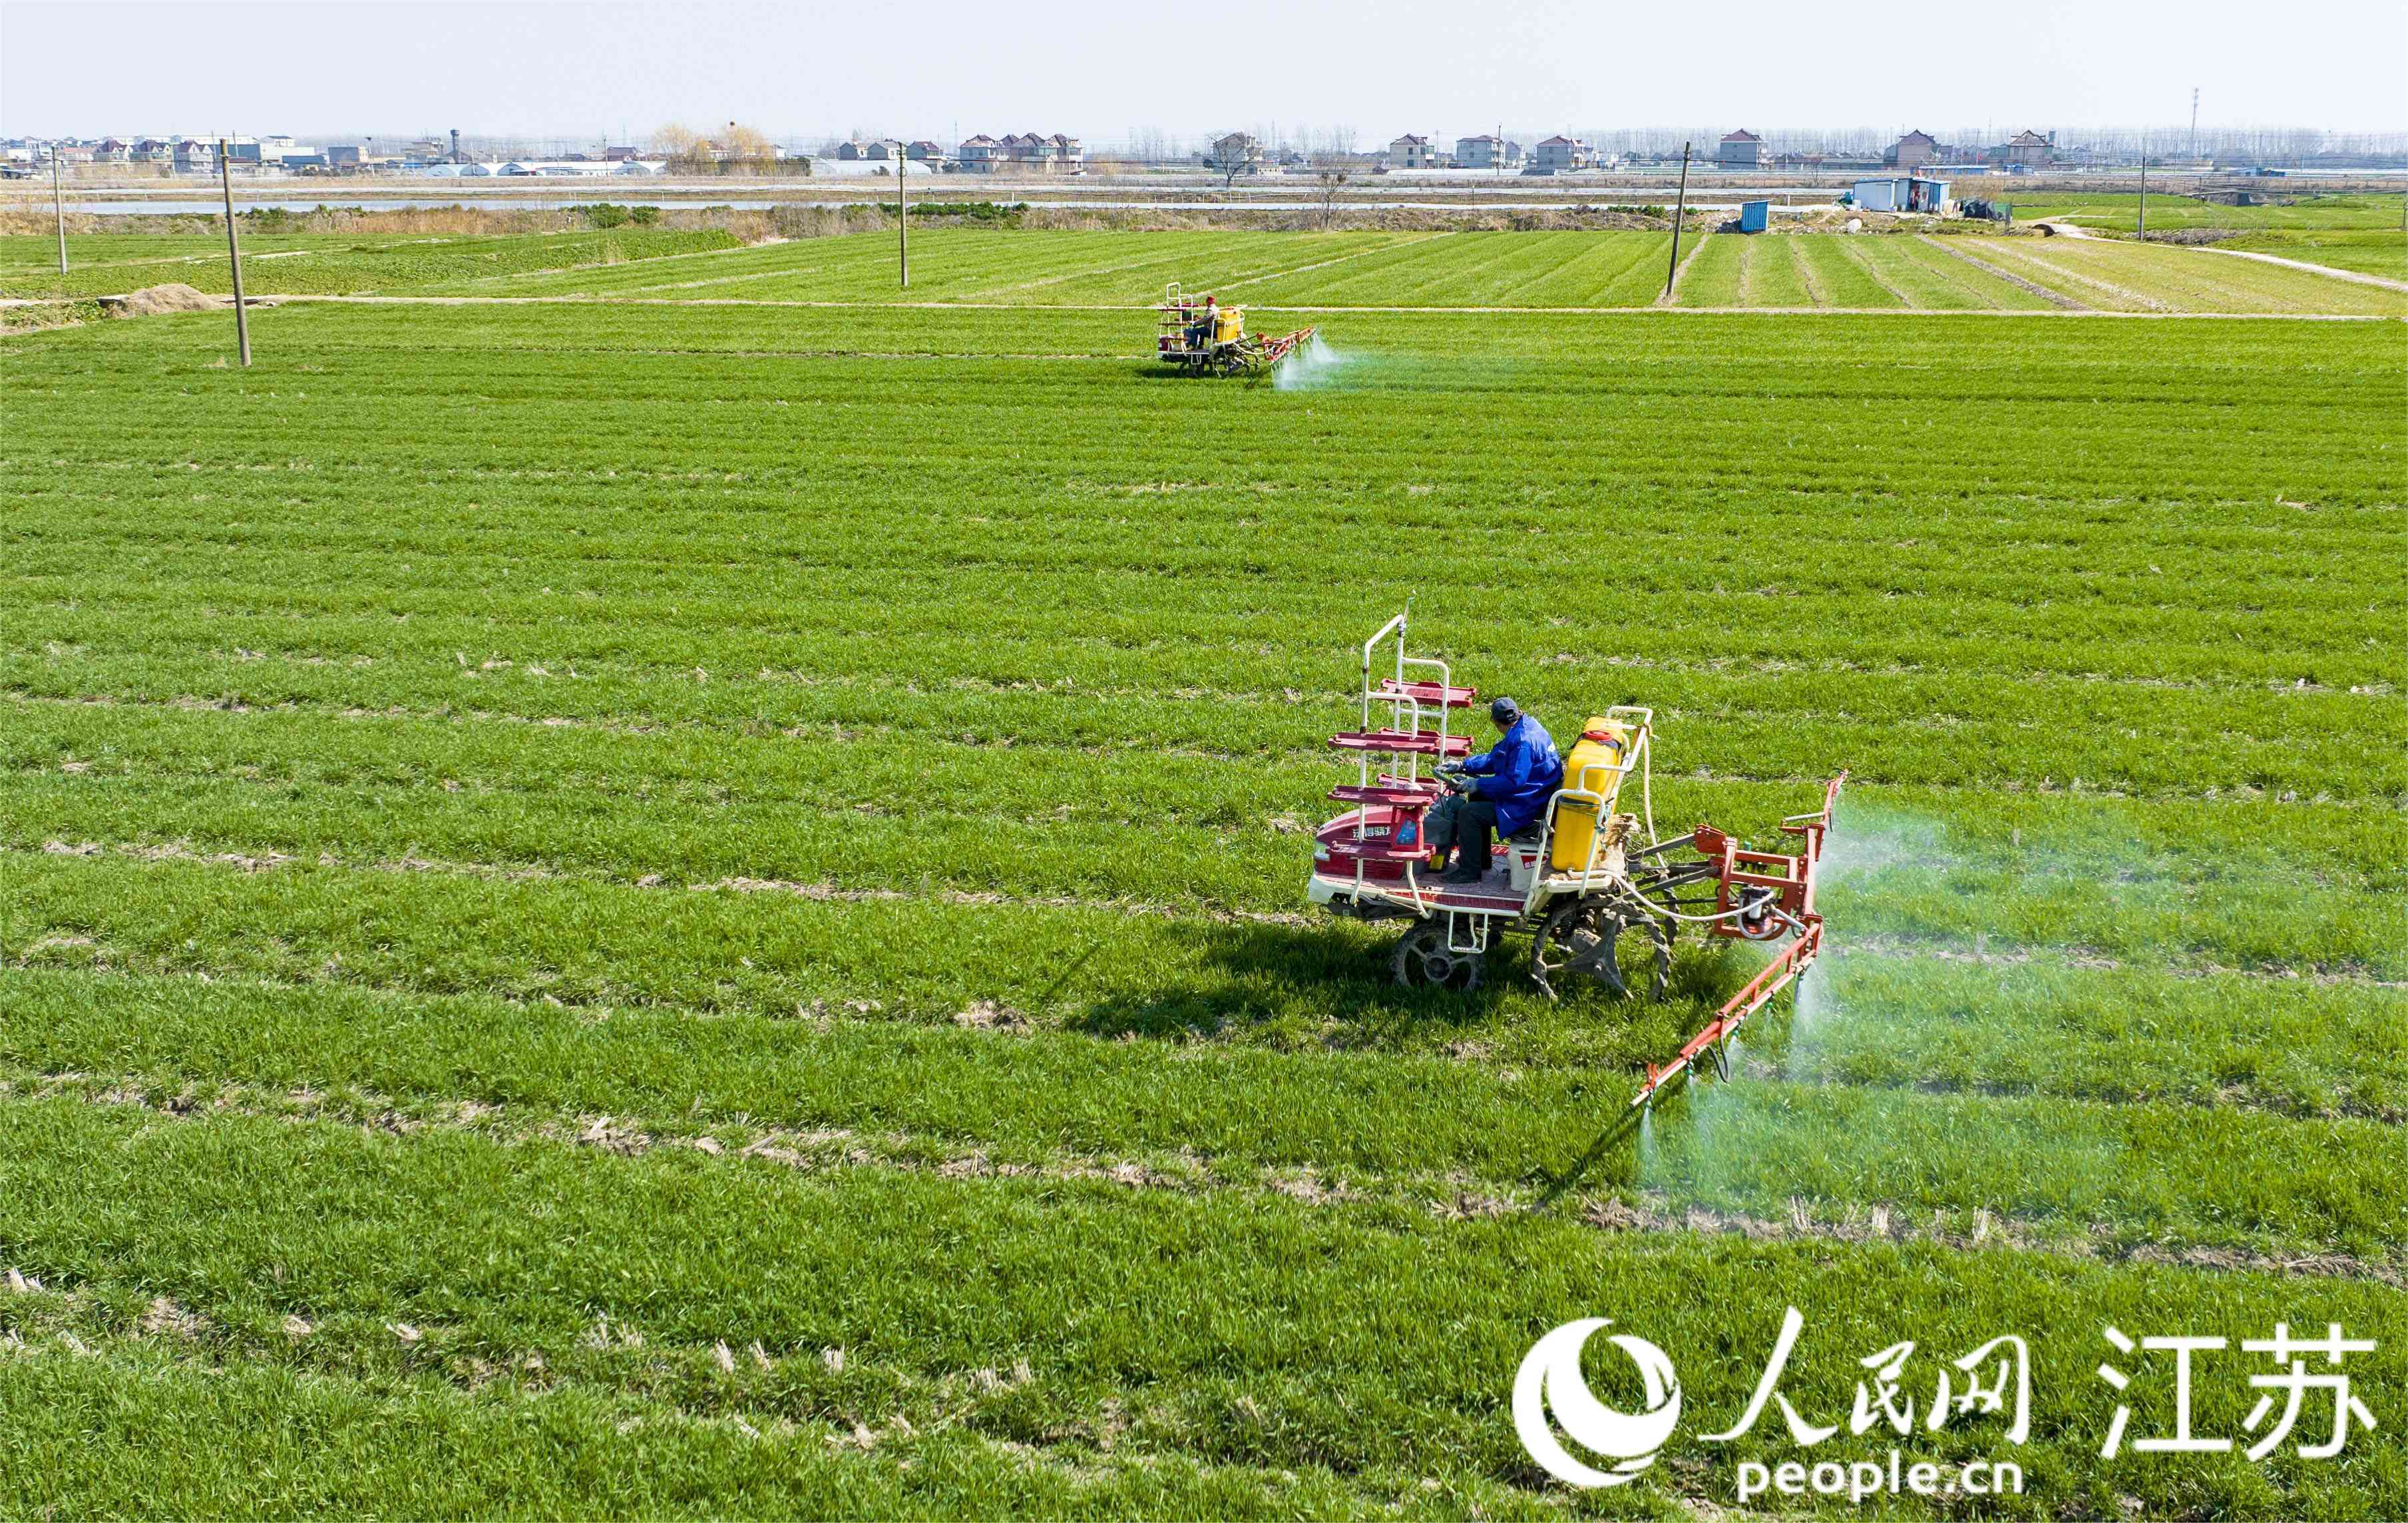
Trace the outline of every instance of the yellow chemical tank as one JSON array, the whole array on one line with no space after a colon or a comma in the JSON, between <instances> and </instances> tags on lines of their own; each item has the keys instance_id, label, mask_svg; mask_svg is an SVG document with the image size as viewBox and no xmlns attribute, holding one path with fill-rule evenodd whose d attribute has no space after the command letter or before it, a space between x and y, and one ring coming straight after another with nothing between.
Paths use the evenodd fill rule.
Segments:
<instances>
[{"instance_id":1,"label":"yellow chemical tank","mask_svg":"<svg viewBox=\"0 0 2408 1523\"><path fill-rule=\"evenodd\" d=\"M1564 798L1555 807L1550 865L1555 871L1580 871L1585 868L1599 818L1612 812L1633 740L1630 729L1602 717L1590 717L1580 739L1565 760L1564 787L1603 795L1602 809L1586 799Z\"/></svg>"},{"instance_id":2,"label":"yellow chemical tank","mask_svg":"<svg viewBox=\"0 0 2408 1523\"><path fill-rule=\"evenodd\" d=\"M1242 337L1243 329L1242 309L1231 307L1224 307L1217 309L1213 338L1214 342L1232 342Z\"/></svg>"}]
</instances>

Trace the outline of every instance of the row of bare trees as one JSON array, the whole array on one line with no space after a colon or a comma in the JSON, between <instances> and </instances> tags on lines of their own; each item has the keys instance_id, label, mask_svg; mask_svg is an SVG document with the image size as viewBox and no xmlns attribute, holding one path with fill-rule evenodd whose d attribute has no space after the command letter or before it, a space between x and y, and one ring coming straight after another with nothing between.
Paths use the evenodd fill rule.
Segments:
<instances>
[{"instance_id":1,"label":"row of bare trees","mask_svg":"<svg viewBox=\"0 0 2408 1523\"><path fill-rule=\"evenodd\" d=\"M678 173L694 174L763 173L775 166L779 156L776 146L767 135L751 126L731 121L714 136L705 136L681 123L671 122L658 129L652 135L651 149Z\"/></svg>"}]
</instances>

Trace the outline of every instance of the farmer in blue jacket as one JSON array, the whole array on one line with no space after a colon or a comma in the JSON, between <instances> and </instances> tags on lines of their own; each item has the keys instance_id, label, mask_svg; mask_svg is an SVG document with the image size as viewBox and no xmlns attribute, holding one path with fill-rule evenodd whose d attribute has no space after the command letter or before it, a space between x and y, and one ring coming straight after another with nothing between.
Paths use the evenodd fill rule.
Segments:
<instances>
[{"instance_id":1,"label":"farmer in blue jacket","mask_svg":"<svg viewBox=\"0 0 2408 1523\"><path fill-rule=\"evenodd\" d=\"M1486 873L1491 860L1490 831L1512 838L1539 818L1564 777L1561 759L1549 734L1536 719L1522 712L1512 697L1498 697L1489 708L1492 721L1503 734L1494 749L1444 769L1455 790L1429 813L1426 827L1435 863L1450 846L1455 847L1455 866L1442 880L1450 884L1474 884Z\"/></svg>"}]
</instances>

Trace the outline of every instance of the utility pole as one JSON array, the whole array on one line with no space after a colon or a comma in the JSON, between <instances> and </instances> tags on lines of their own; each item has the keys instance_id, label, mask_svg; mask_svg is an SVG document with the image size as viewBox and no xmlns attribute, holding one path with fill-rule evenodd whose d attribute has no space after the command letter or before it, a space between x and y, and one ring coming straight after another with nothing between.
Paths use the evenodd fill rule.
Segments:
<instances>
[{"instance_id":1,"label":"utility pole","mask_svg":"<svg viewBox=\"0 0 2408 1523\"><path fill-rule=\"evenodd\" d=\"M248 334L236 226L231 200L230 175L226 140L222 138L217 141L234 294L240 365L247 368L251 365L251 352Z\"/></svg>"},{"instance_id":2,"label":"utility pole","mask_svg":"<svg viewBox=\"0 0 2408 1523\"><path fill-rule=\"evenodd\" d=\"M2198 118L2200 96L2200 89L2195 86L2193 92L2189 150L2189 157L2195 166L2198 161Z\"/></svg>"},{"instance_id":3,"label":"utility pole","mask_svg":"<svg viewBox=\"0 0 2408 1523\"><path fill-rule=\"evenodd\" d=\"M898 194L898 257L901 289L908 290L909 285L908 234L908 146L896 158L896 171Z\"/></svg>"},{"instance_id":4,"label":"utility pole","mask_svg":"<svg viewBox=\"0 0 2408 1523\"><path fill-rule=\"evenodd\" d=\"M54 182L54 208L56 219L59 270L64 277L68 271L68 253L64 221L62 156L58 144L54 142L50 146Z\"/></svg>"},{"instance_id":5,"label":"utility pole","mask_svg":"<svg viewBox=\"0 0 2408 1523\"><path fill-rule=\"evenodd\" d=\"M1679 266L1681 237L1685 207L1685 183L1692 144L1684 142L1670 264L1664 295L1668 301L1671 296L1674 280Z\"/></svg>"},{"instance_id":6,"label":"utility pole","mask_svg":"<svg viewBox=\"0 0 2408 1523\"><path fill-rule=\"evenodd\" d=\"M2139 241L2145 242L2146 184L2146 176L2148 165L2148 144L2145 133L2142 139L2140 175L2140 195L2137 221L2137 237Z\"/></svg>"}]
</instances>

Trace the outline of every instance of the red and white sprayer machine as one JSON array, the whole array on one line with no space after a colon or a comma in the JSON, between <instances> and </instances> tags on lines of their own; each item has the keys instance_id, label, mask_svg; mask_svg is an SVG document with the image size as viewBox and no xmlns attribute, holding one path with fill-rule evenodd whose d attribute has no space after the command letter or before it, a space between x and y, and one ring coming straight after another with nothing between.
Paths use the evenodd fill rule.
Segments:
<instances>
[{"instance_id":1,"label":"red and white sprayer machine","mask_svg":"<svg viewBox=\"0 0 2408 1523\"><path fill-rule=\"evenodd\" d=\"M1534 825L1497 845L1477 882L1440 882L1423 825L1450 784L1440 769L1473 752L1471 738L1453 732L1451 715L1475 703L1476 689L1454 685L1447 662L1407 654L1407 614L1399 613L1361 647L1360 727L1332 736L1330 745L1356 758L1356 780L1331 789L1330 797L1355 806L1320 827L1307 892L1310 902L1353 919L1408 922L1391 960L1401 984L1475 990L1508 935L1530 935L1529 972L1552 999L1584 976L1627 998L1643 963L1648 995L1660 999L1669 983L1674 938L1687 925L1708 937L1779 945L1776 955L1665 1065L1652 1065L1631 1105L1639 1109L1706 1057L1727 1071L1729 1037L1750 1017L1802 976L1821 951L1824 923L1815 904L1817 869L1845 772L1828 783L1821 810L1783 820L1781 832L1799 839L1800 855L1755 851L1708 824L1670 841L1657 838L1652 809L1653 711L1618 705L1588 720L1565 760L1565 778ZM1636 773L1639 812L1619 812Z\"/></svg>"},{"instance_id":2,"label":"red and white sprayer machine","mask_svg":"<svg viewBox=\"0 0 2408 1523\"><path fill-rule=\"evenodd\" d=\"M1242 308L1221 304L1210 294L1200 296L1184 295L1175 280L1166 287L1165 300L1158 309L1157 358L1191 375L1266 374L1314 336L1316 329L1309 326L1274 338L1246 333Z\"/></svg>"}]
</instances>

